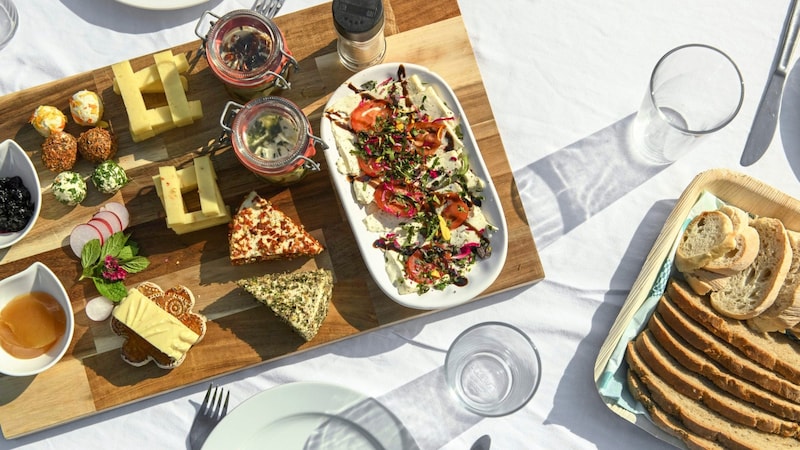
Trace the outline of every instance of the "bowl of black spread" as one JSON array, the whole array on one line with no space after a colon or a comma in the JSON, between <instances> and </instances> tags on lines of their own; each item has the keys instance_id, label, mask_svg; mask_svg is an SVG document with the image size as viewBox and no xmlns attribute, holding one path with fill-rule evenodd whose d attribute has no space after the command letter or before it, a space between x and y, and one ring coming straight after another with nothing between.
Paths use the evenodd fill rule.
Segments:
<instances>
[{"instance_id":1,"label":"bowl of black spread","mask_svg":"<svg viewBox=\"0 0 800 450\"><path fill-rule=\"evenodd\" d=\"M14 140L5 140L0 145L0 249L10 247L24 237L33 227L38 217L41 206L41 188L36 170L32 162L24 150Z\"/></svg>"}]
</instances>

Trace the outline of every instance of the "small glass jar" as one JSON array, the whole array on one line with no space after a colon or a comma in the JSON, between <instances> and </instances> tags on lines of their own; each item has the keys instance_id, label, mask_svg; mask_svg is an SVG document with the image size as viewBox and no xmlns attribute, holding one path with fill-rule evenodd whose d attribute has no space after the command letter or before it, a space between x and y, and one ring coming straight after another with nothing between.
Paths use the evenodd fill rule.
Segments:
<instances>
[{"instance_id":1,"label":"small glass jar","mask_svg":"<svg viewBox=\"0 0 800 450\"><path fill-rule=\"evenodd\" d=\"M338 36L337 43L337 51L342 64L348 69L355 72L382 62L386 51L386 42L384 34L384 12L382 0L333 0L332 5L332 10L334 25Z\"/></svg>"},{"instance_id":2,"label":"small glass jar","mask_svg":"<svg viewBox=\"0 0 800 450\"><path fill-rule=\"evenodd\" d=\"M311 159L316 153L315 145L319 143L324 148L328 147L317 137L313 136L309 121L297 105L283 97L268 96L256 98L243 105L231 101L226 104L220 119L221 126L229 133L232 147L239 161L252 172L274 184L281 185L288 185L299 181L310 172L320 170L320 164Z\"/></svg>"},{"instance_id":3,"label":"small glass jar","mask_svg":"<svg viewBox=\"0 0 800 450\"><path fill-rule=\"evenodd\" d=\"M288 81L291 69L297 69L298 65L287 46L283 34L273 21L251 10L235 10L219 18L208 10L202 15L194 31L203 41L204 49L210 69L225 85L232 96L239 101L246 101L259 97L268 95L277 89L288 89L292 86ZM207 34L203 36L200 31L206 14L216 18Z\"/></svg>"}]
</instances>

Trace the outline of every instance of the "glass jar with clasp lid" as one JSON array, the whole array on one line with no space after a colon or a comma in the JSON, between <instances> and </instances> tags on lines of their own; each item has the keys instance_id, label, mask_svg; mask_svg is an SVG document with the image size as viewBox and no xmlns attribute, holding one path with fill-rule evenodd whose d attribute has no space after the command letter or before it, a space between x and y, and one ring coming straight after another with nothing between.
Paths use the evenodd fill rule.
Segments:
<instances>
[{"instance_id":1,"label":"glass jar with clasp lid","mask_svg":"<svg viewBox=\"0 0 800 450\"><path fill-rule=\"evenodd\" d=\"M230 137L231 145L239 161L252 172L272 183L280 185L287 185L295 183L311 172L320 170L320 164L312 159L316 152L316 143L324 149L328 147L321 139L313 135L309 121L297 105L283 97L267 96L254 99L244 105L232 101L227 103L220 119L220 124Z\"/></svg>"},{"instance_id":2,"label":"glass jar with clasp lid","mask_svg":"<svg viewBox=\"0 0 800 450\"><path fill-rule=\"evenodd\" d=\"M297 70L298 64L289 50L282 32L273 21L252 10L236 10L219 17L206 10L196 25L195 33L203 42L203 49L210 68L216 77L220 79L234 98L240 101L247 101L257 97L268 95L277 89L290 89L289 76L292 70ZM210 30L204 35L201 30L206 15L214 17Z\"/></svg>"}]
</instances>

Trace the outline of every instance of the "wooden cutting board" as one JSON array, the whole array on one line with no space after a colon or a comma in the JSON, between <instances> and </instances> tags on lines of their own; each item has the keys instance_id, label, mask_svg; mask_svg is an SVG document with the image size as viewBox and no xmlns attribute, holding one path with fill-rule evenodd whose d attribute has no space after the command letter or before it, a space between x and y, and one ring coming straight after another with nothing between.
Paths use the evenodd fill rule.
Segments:
<instances>
[{"instance_id":1,"label":"wooden cutting board","mask_svg":"<svg viewBox=\"0 0 800 450\"><path fill-rule=\"evenodd\" d=\"M178 128L139 143L131 142L122 99L112 91L113 73L109 66L0 97L0 137L14 139L28 152L37 167L44 191L42 213L30 235L12 248L0 251L0 280L22 270L37 260L49 265L65 286L74 306L76 326L73 342L65 358L51 369L35 377L0 377L0 426L6 439L21 436L218 376L427 313L403 307L388 299L370 278L335 194L322 154L315 156L324 168L289 189L272 186L245 170L227 147L213 152L213 161L226 204L235 209L248 192L254 189L321 239L327 250L317 258L254 264L234 268L229 262L225 225L179 236L165 227L164 212L150 179L162 165L187 166L194 157L212 149L222 131L218 121L229 95L198 54L199 40L173 48L173 53L184 52L195 65L190 69L188 98L202 100L204 118L188 127ZM130 286L149 279L166 289L180 283L192 289L197 299L195 309L208 317L208 331L203 341L191 350L182 366L165 371L151 364L137 369L122 361L119 354L120 340L110 331L108 322L90 322L84 311L86 301L98 295L90 280L78 281L80 263L68 247L68 236L74 225L87 221L101 205L111 200L124 202L132 214L131 234L151 263L148 269L127 279ZM454 90L466 113L502 201L509 229L508 257L500 277L481 297L541 280L544 273L460 13L456 0L432 3L425 0L386 1L387 62L407 62L423 65L442 76ZM67 112L69 96L83 88L100 93L106 107L105 119L111 122L120 142L117 159L133 180L114 196L101 195L90 186L86 201L74 208L56 202L49 188L54 175L41 164L40 147L43 140L26 121L37 105L54 105ZM292 89L280 93L298 104L309 117L313 127L318 128L324 106L332 92L352 74L339 66L329 3L276 18L301 69L292 75ZM333 269L336 281L329 315L315 340L306 343L234 284L238 278L270 272L305 270L316 266ZM135 71L154 62L151 54L130 61ZM74 169L87 176L94 167L81 160ZM72 122L66 129L76 135L83 130Z\"/></svg>"}]
</instances>

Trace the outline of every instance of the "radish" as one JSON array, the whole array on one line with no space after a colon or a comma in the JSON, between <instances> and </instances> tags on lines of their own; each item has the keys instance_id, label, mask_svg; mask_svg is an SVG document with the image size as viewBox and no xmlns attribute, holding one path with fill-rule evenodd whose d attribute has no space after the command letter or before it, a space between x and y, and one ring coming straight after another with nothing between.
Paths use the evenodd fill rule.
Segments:
<instances>
[{"instance_id":1,"label":"radish","mask_svg":"<svg viewBox=\"0 0 800 450\"><path fill-rule=\"evenodd\" d=\"M130 222L130 218L129 213L127 209L122 203L114 202L107 202L102 208L101 206L101 211L107 210L112 212L116 214L120 220L123 230L127 228Z\"/></svg>"},{"instance_id":2,"label":"radish","mask_svg":"<svg viewBox=\"0 0 800 450\"><path fill-rule=\"evenodd\" d=\"M101 210L93 216L93 219L96 219L104 221L109 224L112 230L112 233L123 231L123 225L121 220L117 214L112 211L108 210Z\"/></svg>"},{"instance_id":3,"label":"radish","mask_svg":"<svg viewBox=\"0 0 800 450\"><path fill-rule=\"evenodd\" d=\"M85 311L88 318L94 321L102 321L108 318L111 314L114 307L114 303L106 297L100 296L92 299L87 302L85 307Z\"/></svg>"},{"instance_id":4,"label":"radish","mask_svg":"<svg viewBox=\"0 0 800 450\"><path fill-rule=\"evenodd\" d=\"M87 223L88 224L81 224L74 227L70 235L70 245L72 250L77 257L80 258L84 245L88 242L94 239L98 239L102 245L104 240L100 231L92 225Z\"/></svg>"},{"instance_id":5,"label":"radish","mask_svg":"<svg viewBox=\"0 0 800 450\"><path fill-rule=\"evenodd\" d=\"M93 226L99 230L102 236L101 243L108 239L114 232L112 228L111 224L102 219L97 218L93 218L87 223L92 226Z\"/></svg>"}]
</instances>

